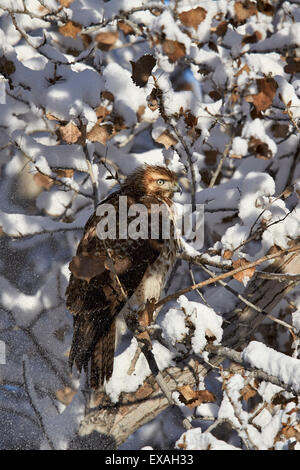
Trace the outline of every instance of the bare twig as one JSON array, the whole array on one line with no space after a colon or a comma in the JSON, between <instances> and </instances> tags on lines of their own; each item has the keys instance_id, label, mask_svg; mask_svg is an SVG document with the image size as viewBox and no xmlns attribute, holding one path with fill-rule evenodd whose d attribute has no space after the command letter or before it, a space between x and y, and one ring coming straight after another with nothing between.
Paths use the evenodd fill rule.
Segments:
<instances>
[{"instance_id":1,"label":"bare twig","mask_svg":"<svg viewBox=\"0 0 300 470\"><path fill-rule=\"evenodd\" d=\"M250 268L255 267L262 263L279 257L284 256L289 253L300 251L300 247L298 244L297 246L290 248L286 250L280 250L277 252L272 254L266 255L255 261L247 264L246 266L237 268L228 272L219 275L208 279L199 283L185 288L165 297L155 304L155 309L160 307L169 301L177 299L179 296L208 285L235 275L245 270Z\"/></svg>"}]
</instances>

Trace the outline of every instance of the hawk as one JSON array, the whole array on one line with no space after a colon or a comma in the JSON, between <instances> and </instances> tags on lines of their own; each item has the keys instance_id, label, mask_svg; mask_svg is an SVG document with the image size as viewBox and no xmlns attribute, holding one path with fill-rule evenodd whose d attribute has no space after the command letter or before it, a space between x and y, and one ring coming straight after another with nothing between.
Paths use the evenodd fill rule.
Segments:
<instances>
[{"instance_id":1,"label":"hawk","mask_svg":"<svg viewBox=\"0 0 300 470\"><path fill-rule=\"evenodd\" d=\"M135 312L140 312L148 301L158 301L176 257L177 243L174 226L174 209L172 199L174 192L180 190L175 173L163 166L146 165L138 168L135 172L128 176L119 190L111 194L99 204L97 209L86 223L83 236L78 246L76 254L69 265L71 274L66 293L66 304L73 317L73 336L69 359L70 368L75 363L79 371L83 369L87 372L90 363L90 386L97 390L112 376L115 349L116 319L119 314L133 308ZM132 237L122 238L118 236L120 203L120 196L125 196L127 212L135 204L141 204L147 208L149 233L147 237ZM103 215L98 215L103 204L111 204L116 213L116 237L101 239L97 234L97 226L103 219ZM170 237L162 237L162 211L159 215L159 233L151 239L150 226L152 213L161 206L165 206L171 224ZM128 215L127 223L134 219Z\"/></svg>"}]
</instances>

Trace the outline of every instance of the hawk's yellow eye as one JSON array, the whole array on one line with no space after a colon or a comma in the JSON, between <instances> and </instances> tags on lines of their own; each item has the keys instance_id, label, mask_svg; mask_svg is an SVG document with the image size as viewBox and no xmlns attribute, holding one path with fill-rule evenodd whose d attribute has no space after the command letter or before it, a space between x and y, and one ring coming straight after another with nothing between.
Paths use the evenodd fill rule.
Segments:
<instances>
[{"instance_id":1,"label":"hawk's yellow eye","mask_svg":"<svg viewBox=\"0 0 300 470\"><path fill-rule=\"evenodd\" d=\"M160 180L157 180L157 184L159 185L163 185L165 182L166 181L162 179L158 179Z\"/></svg>"}]
</instances>

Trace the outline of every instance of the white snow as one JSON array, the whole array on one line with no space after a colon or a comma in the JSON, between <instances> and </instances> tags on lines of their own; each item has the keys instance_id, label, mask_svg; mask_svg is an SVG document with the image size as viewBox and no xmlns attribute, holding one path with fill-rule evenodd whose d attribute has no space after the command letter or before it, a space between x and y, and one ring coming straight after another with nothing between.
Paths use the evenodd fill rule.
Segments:
<instances>
[{"instance_id":1,"label":"white snow","mask_svg":"<svg viewBox=\"0 0 300 470\"><path fill-rule=\"evenodd\" d=\"M243 351L242 354L243 360L250 364L252 367L261 369L268 374L279 378L284 383L292 387L296 392L300 392L300 360L288 356L268 347L262 343L253 340Z\"/></svg>"}]
</instances>

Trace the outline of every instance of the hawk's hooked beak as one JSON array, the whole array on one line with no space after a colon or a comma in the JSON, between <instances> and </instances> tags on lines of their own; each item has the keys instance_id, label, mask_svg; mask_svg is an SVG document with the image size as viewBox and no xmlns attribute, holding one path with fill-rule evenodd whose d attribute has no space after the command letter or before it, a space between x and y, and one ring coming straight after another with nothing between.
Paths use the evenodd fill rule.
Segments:
<instances>
[{"instance_id":1,"label":"hawk's hooked beak","mask_svg":"<svg viewBox=\"0 0 300 470\"><path fill-rule=\"evenodd\" d=\"M174 182L173 188L173 192L180 192L180 196L182 193L182 189L178 182L176 182L175 184Z\"/></svg>"}]
</instances>

